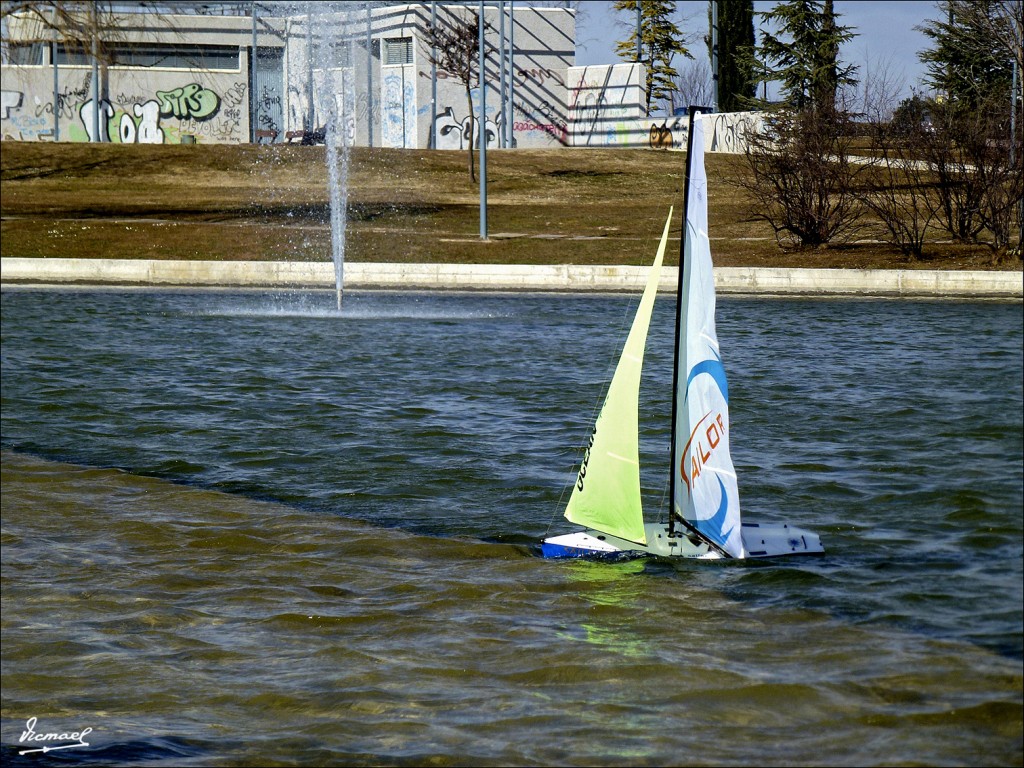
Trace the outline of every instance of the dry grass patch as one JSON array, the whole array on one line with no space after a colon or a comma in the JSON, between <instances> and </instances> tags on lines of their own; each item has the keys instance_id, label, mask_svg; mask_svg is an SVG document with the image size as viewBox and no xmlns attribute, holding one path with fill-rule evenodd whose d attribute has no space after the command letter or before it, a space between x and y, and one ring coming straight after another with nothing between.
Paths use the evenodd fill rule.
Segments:
<instances>
[{"instance_id":1,"label":"dry grass patch","mask_svg":"<svg viewBox=\"0 0 1024 768\"><path fill-rule=\"evenodd\" d=\"M5 256L330 261L329 200L324 148L289 145L105 145L4 142L0 148L0 253ZM488 241L479 240L479 187L469 181L465 152L355 148L351 152L347 259L355 261L558 264L646 264L650 259L670 204L677 209L671 236L679 242L684 154L674 152L606 149L502 150L488 151ZM839 248L787 252L779 248L769 227L754 217L749 199L726 181L746 171L743 157L709 154L706 162L713 189L709 213L716 264L727 266L791 266L873 268L995 268L986 249L933 244L929 260L910 261L887 243L863 242ZM674 263L678 246L673 246L666 261Z\"/></svg>"}]
</instances>

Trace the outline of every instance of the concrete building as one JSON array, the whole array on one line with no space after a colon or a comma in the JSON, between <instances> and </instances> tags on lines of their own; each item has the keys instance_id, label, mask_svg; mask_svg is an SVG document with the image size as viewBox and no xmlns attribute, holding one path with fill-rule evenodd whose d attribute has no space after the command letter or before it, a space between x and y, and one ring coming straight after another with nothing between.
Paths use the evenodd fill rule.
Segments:
<instances>
[{"instance_id":1,"label":"concrete building","mask_svg":"<svg viewBox=\"0 0 1024 768\"><path fill-rule=\"evenodd\" d=\"M203 13L155 13L160 4L78 4L80 18L61 19L14 15L5 17L0 133L4 140L145 143L325 143L333 135L350 146L456 149L479 145L476 120L483 102L487 148L616 147L683 148L686 141L686 118L643 116L645 68L637 63L575 67L575 10L562 7L533 8L508 0L485 2L485 90L474 73L468 87L432 46L430 28L449 33L464 30L479 10L479 2L265 2L165 3L165 10L192 8ZM717 115L707 135L709 151L740 151L751 115Z\"/></svg>"},{"instance_id":2,"label":"concrete building","mask_svg":"<svg viewBox=\"0 0 1024 768\"><path fill-rule=\"evenodd\" d=\"M322 141L327 130L337 126L354 145L417 148L462 148L469 139L469 109L478 110L481 93L474 76L469 92L455 73L433 65L428 27L455 31L474 16L478 4L406 3L243 3L204 4L218 7L218 14L156 14L150 5L92 14L92 29L96 31L96 66L89 38L76 45L52 31L47 23L27 16L8 17L0 110L0 131L4 139L172 143L185 142ZM530 8L510 2L486 4L486 127L489 146L568 146L566 75L575 58L575 13L566 8Z\"/></svg>"}]
</instances>

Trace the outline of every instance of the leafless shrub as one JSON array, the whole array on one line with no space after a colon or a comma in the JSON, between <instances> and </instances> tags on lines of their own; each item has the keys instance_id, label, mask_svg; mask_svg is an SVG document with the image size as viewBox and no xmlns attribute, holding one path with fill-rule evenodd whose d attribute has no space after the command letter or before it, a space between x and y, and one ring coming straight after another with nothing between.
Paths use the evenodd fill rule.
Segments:
<instances>
[{"instance_id":1,"label":"leafless shrub","mask_svg":"<svg viewBox=\"0 0 1024 768\"><path fill-rule=\"evenodd\" d=\"M680 109L685 110L690 105L702 105L711 103L713 94L713 82L709 62L701 60L693 60L685 63L680 69L679 73L674 79L675 89L671 92L668 106L669 114L677 114Z\"/></svg>"},{"instance_id":2,"label":"leafless shrub","mask_svg":"<svg viewBox=\"0 0 1024 768\"><path fill-rule=\"evenodd\" d=\"M753 178L740 184L753 198L756 218L766 221L772 228L780 245L798 245L802 247L820 247L828 244L847 242L859 229L863 209L854 189L857 178L864 170L864 166L853 162L850 151L853 140L846 115L837 111L807 109L802 111L781 110L765 115L764 132L748 135L746 157Z\"/></svg>"},{"instance_id":3,"label":"leafless shrub","mask_svg":"<svg viewBox=\"0 0 1024 768\"><path fill-rule=\"evenodd\" d=\"M1019 132L1015 140L1008 140L1007 110L993 104L971 111L916 96L900 105L893 120L870 119L872 167L860 189L862 203L882 220L895 244L907 255L922 258L926 231L931 226L946 232L954 241L966 244L985 243L998 261L1008 253L1015 233L1019 244L1021 224L1021 201L1024 196L1024 170L1021 166L1021 145Z\"/></svg>"},{"instance_id":4,"label":"leafless shrub","mask_svg":"<svg viewBox=\"0 0 1024 768\"><path fill-rule=\"evenodd\" d=\"M862 203L878 217L888 232L892 241L907 256L918 259L923 258L926 233L936 216L936 209L932 182L929 178L928 166L918 158L922 126L909 135L900 126L889 121L870 121L872 158L870 171L864 175L859 192Z\"/></svg>"},{"instance_id":5,"label":"leafless shrub","mask_svg":"<svg viewBox=\"0 0 1024 768\"><path fill-rule=\"evenodd\" d=\"M969 113L949 105L935 104L932 116L932 129L922 133L921 155L936 175L936 215L943 227L959 242L976 243L985 230L992 236L987 242L998 255L1009 248L1015 212L1024 193L1024 171L1022 167L1020 131L1013 139L1009 138L1007 110L987 104Z\"/></svg>"},{"instance_id":6,"label":"leafless shrub","mask_svg":"<svg viewBox=\"0 0 1024 768\"><path fill-rule=\"evenodd\" d=\"M892 242L908 257L918 259L923 258L926 235L936 215L928 166L921 159L921 133L929 129L924 120L928 113L926 100L916 95L899 103L898 94L903 90L903 79L895 75L888 61L868 63L858 97L858 109L869 141L867 163L870 167L863 177L857 192L863 205L880 220Z\"/></svg>"}]
</instances>

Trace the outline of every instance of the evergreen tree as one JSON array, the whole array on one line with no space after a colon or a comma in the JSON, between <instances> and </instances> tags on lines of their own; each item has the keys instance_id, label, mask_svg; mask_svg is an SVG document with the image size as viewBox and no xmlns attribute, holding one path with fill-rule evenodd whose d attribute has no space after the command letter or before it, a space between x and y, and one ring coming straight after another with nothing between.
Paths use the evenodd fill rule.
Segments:
<instances>
[{"instance_id":1,"label":"evergreen tree","mask_svg":"<svg viewBox=\"0 0 1024 768\"><path fill-rule=\"evenodd\" d=\"M1021 3L1017 0L1010 2L995 0L945 0L938 5L945 18L941 20L930 20L919 29L934 42L934 47L919 53L919 58L927 67L926 82L941 92L953 106L971 111L983 105L1009 103L1014 53L1001 43L999 33L1005 26L1009 39L1020 34Z\"/></svg>"},{"instance_id":2,"label":"evergreen tree","mask_svg":"<svg viewBox=\"0 0 1024 768\"><path fill-rule=\"evenodd\" d=\"M639 2L641 15L640 26L641 61L647 66L645 89L645 113L650 114L652 105L669 98L676 87L675 79L679 75L671 63L676 54L689 58L693 58L683 43L682 33L672 19L676 12L676 2L664 0L617 0L614 6L616 10L629 12L634 19ZM636 61L637 42L635 35L617 43L616 50L620 57L629 61Z\"/></svg>"},{"instance_id":3,"label":"evergreen tree","mask_svg":"<svg viewBox=\"0 0 1024 768\"><path fill-rule=\"evenodd\" d=\"M816 70L812 87L814 104L819 107L834 108L840 84L840 77L838 65L840 44L845 41L840 38L840 29L836 22L836 16L833 6L833 0L824 0L820 30L821 34L821 57ZM845 38L850 39L852 34Z\"/></svg>"},{"instance_id":4,"label":"evergreen tree","mask_svg":"<svg viewBox=\"0 0 1024 768\"><path fill-rule=\"evenodd\" d=\"M756 93L757 82L753 60L755 40L753 0L717 0L718 12L718 110L724 112L740 111L749 107ZM710 34L708 40L710 59L712 40ZM709 6L709 30L711 25L711 10Z\"/></svg>"},{"instance_id":5,"label":"evergreen tree","mask_svg":"<svg viewBox=\"0 0 1024 768\"><path fill-rule=\"evenodd\" d=\"M834 112L837 92L840 86L855 84L856 66L840 66L838 55L840 46L854 37L853 29L837 24L832 0L790 0L777 4L771 11L760 13L762 21L778 24L778 35L763 31L759 65L764 79L781 82L784 103L800 111L811 109L825 114Z\"/></svg>"}]
</instances>

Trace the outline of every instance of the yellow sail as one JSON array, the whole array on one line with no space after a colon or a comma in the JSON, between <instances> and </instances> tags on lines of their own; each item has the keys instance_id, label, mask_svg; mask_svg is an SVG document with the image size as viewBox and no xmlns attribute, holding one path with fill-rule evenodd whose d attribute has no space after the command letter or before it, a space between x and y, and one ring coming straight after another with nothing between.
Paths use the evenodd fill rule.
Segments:
<instances>
[{"instance_id":1,"label":"yellow sail","mask_svg":"<svg viewBox=\"0 0 1024 768\"><path fill-rule=\"evenodd\" d=\"M573 491L564 514L572 522L637 543L646 544L640 489L638 407L641 372L645 347L672 216L670 209L656 257L623 350L582 462Z\"/></svg>"}]
</instances>

